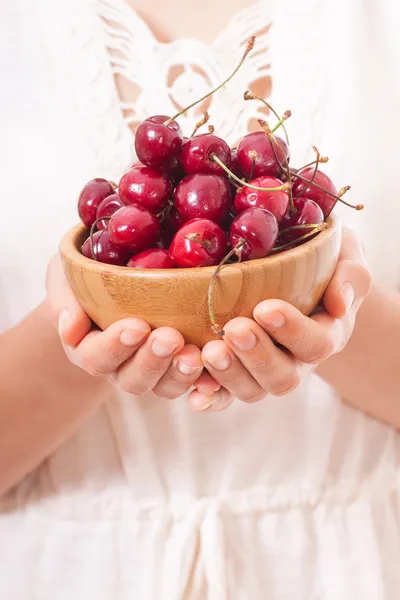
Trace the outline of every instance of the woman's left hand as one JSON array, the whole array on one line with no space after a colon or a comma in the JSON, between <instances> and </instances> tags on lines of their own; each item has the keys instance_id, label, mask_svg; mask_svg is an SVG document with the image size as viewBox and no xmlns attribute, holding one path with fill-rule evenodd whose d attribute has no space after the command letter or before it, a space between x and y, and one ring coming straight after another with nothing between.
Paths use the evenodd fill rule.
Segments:
<instances>
[{"instance_id":1,"label":"woman's left hand","mask_svg":"<svg viewBox=\"0 0 400 600\"><path fill-rule=\"evenodd\" d=\"M254 319L238 318L231 321L224 327L225 339L209 342L202 351L203 362L209 374L202 375L196 384L196 390L191 393L188 403L196 410L216 411L227 408L235 397L247 403L257 402L267 395L282 396L298 387L303 377L307 375L323 361L344 348L352 333L357 312L371 287L371 278L360 242L352 232L345 228L340 256L336 270L323 298L323 310L308 318L291 305L279 300L266 300L257 305L253 313ZM222 387L215 392L217 382Z\"/></svg>"}]
</instances>

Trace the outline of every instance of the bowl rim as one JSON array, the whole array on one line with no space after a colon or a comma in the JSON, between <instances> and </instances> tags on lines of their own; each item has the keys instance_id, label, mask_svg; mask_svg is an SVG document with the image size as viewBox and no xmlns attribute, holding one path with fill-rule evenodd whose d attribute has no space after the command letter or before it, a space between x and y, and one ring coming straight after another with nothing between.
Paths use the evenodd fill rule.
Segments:
<instances>
[{"instance_id":1,"label":"bowl rim","mask_svg":"<svg viewBox=\"0 0 400 600\"><path fill-rule=\"evenodd\" d=\"M195 270L198 275L210 278L215 271L216 266L192 268L152 269L139 269L102 263L86 257L79 251L77 243L79 238L88 227L80 223L68 230L62 238L59 245L59 251L62 257L67 257L77 263L80 267L108 275L113 274L123 276L147 277L151 274L153 278L159 278L167 276L172 277L180 276ZM336 233L341 226L340 219L335 215L331 215L327 221L327 228L323 230L314 238L296 247L280 253L262 258L225 265L220 274L227 273L232 269L245 269L268 263L270 266L292 260L321 246Z\"/></svg>"}]
</instances>

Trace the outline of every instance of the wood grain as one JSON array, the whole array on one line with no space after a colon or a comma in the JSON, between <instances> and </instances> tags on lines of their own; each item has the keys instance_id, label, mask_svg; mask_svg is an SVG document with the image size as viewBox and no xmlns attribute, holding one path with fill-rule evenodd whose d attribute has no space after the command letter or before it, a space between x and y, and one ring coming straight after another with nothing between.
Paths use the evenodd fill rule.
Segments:
<instances>
[{"instance_id":1,"label":"wood grain","mask_svg":"<svg viewBox=\"0 0 400 600\"><path fill-rule=\"evenodd\" d=\"M170 326L180 331L188 342L200 347L215 337L211 329L207 304L208 287L215 268L156 270L131 269L103 264L86 258L78 251L88 233L81 224L69 231L61 241L60 252L66 276L79 302L90 317L102 330L117 320L128 317L139 317L145 320L154 328L161 326ZM251 317L254 307L263 299L278 298L291 303L305 314L310 314L318 304L335 269L341 244L341 225L331 217L328 228L315 238L299 247L271 257L227 266L222 269L214 287L213 306L219 325L224 326L227 321L237 316Z\"/></svg>"}]
</instances>

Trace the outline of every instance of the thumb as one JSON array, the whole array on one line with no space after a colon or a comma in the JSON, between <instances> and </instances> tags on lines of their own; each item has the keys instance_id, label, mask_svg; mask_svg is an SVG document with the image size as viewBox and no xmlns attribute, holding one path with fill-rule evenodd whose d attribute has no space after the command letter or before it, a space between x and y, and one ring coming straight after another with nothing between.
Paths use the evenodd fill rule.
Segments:
<instances>
[{"instance_id":1,"label":"thumb","mask_svg":"<svg viewBox=\"0 0 400 600\"><path fill-rule=\"evenodd\" d=\"M61 262L59 255L55 255L49 264L47 271L46 283L47 293L46 301L52 321L58 328L62 342L67 346L76 347L91 329L91 320L79 304L65 277Z\"/></svg>"}]
</instances>

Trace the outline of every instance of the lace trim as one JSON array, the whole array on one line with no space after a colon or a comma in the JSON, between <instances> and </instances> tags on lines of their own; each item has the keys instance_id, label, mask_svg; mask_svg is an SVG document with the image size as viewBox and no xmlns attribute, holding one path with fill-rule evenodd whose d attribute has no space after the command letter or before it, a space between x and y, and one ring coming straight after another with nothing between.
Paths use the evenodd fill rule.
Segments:
<instances>
[{"instance_id":1,"label":"lace trim","mask_svg":"<svg viewBox=\"0 0 400 600\"><path fill-rule=\"evenodd\" d=\"M243 102L240 93L262 74L272 75L273 85L271 101L280 113L288 107L293 109L291 142L293 156L300 162L306 159L312 142L318 146L323 136L324 74L318 49L322 47L322 28L317 25L324 7L320 0L306 0L299 8L295 0L270 6L270 2L259 1L233 17L226 28L210 46L191 40L178 40L169 44L162 44L156 40L147 26L123 0L55 0L51 3L42 0L44 27L54 59L62 94L71 101L72 108L95 155L99 171L106 176L117 177L134 159L132 135L129 125L134 115L123 117L123 111L129 108L139 120L151 113L175 111L177 101L184 103L202 90L216 84L233 66L231 47L240 39L244 40L268 23L265 12L273 19L272 28L258 38L259 54L255 53L231 85L227 86L213 101L212 120L219 134L230 141L243 135L250 119L264 117L256 102ZM140 87L136 106L120 101L114 79L115 73L121 73ZM206 74L206 78L192 69L166 83L167 73L176 62L182 61L183 55L187 66L193 64ZM153 73L160 69L162 85L158 87L148 85L148 73ZM196 117L192 113L181 122L185 130L190 130ZM296 35L286 35L286 31L296 31ZM267 49L271 64L271 68L266 59ZM142 50L136 52L138 43Z\"/></svg>"}]
</instances>

